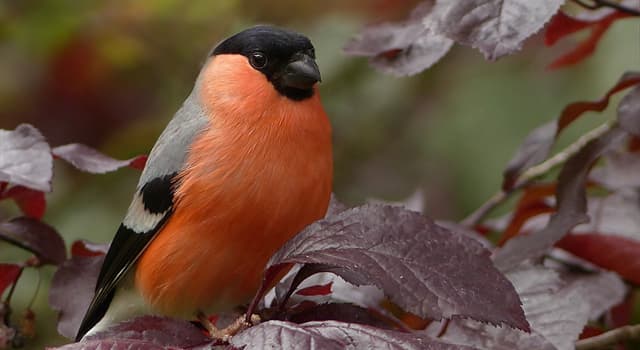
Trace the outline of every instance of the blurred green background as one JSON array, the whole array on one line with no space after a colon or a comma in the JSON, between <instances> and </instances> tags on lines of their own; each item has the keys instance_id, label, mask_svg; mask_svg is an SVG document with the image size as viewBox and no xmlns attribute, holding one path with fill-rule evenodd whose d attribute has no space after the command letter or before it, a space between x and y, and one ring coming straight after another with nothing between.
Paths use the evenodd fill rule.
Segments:
<instances>
[{"instance_id":1,"label":"blurred green background","mask_svg":"<svg viewBox=\"0 0 640 350\"><path fill-rule=\"evenodd\" d=\"M164 0L124 1L0 0L0 129L12 129L20 123L29 122L41 130L53 146L80 141L122 160L149 151L162 129L186 97L209 50L222 38L253 24L268 23L289 27L307 34L314 42L323 78L320 92L334 127L335 161L335 191L342 200L354 205L370 198L401 200L421 188L428 216L458 220L473 210L499 188L502 168L530 129L558 115L564 105L574 100L599 98L625 70L637 68L640 63L637 20L619 21L605 36L594 56L572 68L548 72L544 66L575 45L585 34L566 39L551 49L543 46L540 34L527 41L521 53L489 63L478 53L466 47L455 47L440 63L418 76L400 79L382 75L369 68L365 60L346 56L340 51L347 40L366 24L402 18L417 1L369 0L306 2L296 1L196 0L192 1ZM101 176L83 174L60 162L55 162L54 191L47 196L49 205L45 220L57 228L69 243L80 238L98 242L109 241L123 216L140 173L129 168ZM48 283L54 271L49 268L40 272L43 284L35 297L34 309L37 316L37 339L28 341L24 348L37 349L66 341L55 333L55 316L47 304ZM25 305L32 299L39 273L28 269L17 287L14 305L17 321ZM570 130L567 140L604 119L594 114ZM0 261L24 257L6 245L0 245ZM17 213L10 203L0 205L0 220Z\"/></svg>"}]
</instances>

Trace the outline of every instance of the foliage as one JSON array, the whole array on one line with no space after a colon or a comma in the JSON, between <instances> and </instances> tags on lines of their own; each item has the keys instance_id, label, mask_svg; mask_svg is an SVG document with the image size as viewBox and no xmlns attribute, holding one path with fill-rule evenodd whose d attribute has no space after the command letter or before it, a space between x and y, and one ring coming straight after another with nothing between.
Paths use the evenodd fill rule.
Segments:
<instances>
[{"instance_id":1,"label":"foliage","mask_svg":"<svg viewBox=\"0 0 640 350\"><path fill-rule=\"evenodd\" d=\"M460 223L435 222L422 214L392 205L365 205L349 209L334 200L327 216L303 230L274 254L264 271L264 280L245 314L247 320L256 312L263 322L239 333L227 343L211 341L201 329L185 321L145 316L119 324L80 343L65 345L58 349L203 349L215 346L228 349L280 347L284 348L353 349L561 349L586 348L596 342L611 342L607 335L579 340L594 326L602 331L627 325L633 304L630 298L640 278L639 261L638 183L637 171L640 167L640 72L626 72L601 100L570 103L554 120L533 130L505 168L502 188L495 196ZM590 28L591 34L571 51L550 63L550 68L559 68L585 60L614 21L640 15L628 2L574 1L585 8L574 16L560 10L563 0L528 1L522 0L427 0L419 4L404 22L372 26L353 39L345 48L346 53L367 56L374 67L394 75L414 75L438 62L455 43L475 47L491 61L516 52L526 39L546 25L545 42L550 45L577 31ZM60 312L58 332L72 338L93 292L93 287L106 247L86 242L74 242L68 259L64 241L54 228L41 221L46 208L45 192L50 192L54 158L63 160L83 171L100 174L125 167L144 168L144 155L120 162L82 144L70 144L52 148L37 129L25 123L14 130L0 130L0 200L13 199L25 215L0 223L0 239L34 254L22 263L0 263L0 293L6 292L1 311L0 348L31 334L36 315L29 312L20 326L10 323L12 291L25 268L39 268L46 264L58 266L50 295L51 306ZM549 155L563 130L589 112L603 112L613 95L625 91L618 105L616 120L607 121L553 156ZM520 197L510 214L497 220L486 219L493 209L518 193ZM497 238L497 245L486 239L488 232ZM554 180L555 167L561 167Z\"/></svg>"}]
</instances>

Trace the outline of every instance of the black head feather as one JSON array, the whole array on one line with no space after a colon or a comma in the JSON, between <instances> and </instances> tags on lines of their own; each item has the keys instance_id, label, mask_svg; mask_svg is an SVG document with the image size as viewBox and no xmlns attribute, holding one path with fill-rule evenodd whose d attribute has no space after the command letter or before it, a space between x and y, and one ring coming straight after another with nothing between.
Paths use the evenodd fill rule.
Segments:
<instances>
[{"instance_id":1,"label":"black head feather","mask_svg":"<svg viewBox=\"0 0 640 350\"><path fill-rule=\"evenodd\" d=\"M267 25L259 25L240 32L224 40L213 49L211 55L238 54L245 56L256 70L261 71L280 93L294 100L302 100L312 96L314 90L310 87L300 88L292 87L284 82L282 78L286 73L286 69L289 64L303 55L312 60L315 59L315 52L312 43L306 36L289 30ZM256 53L263 54L265 59L264 65L255 64Z\"/></svg>"}]
</instances>

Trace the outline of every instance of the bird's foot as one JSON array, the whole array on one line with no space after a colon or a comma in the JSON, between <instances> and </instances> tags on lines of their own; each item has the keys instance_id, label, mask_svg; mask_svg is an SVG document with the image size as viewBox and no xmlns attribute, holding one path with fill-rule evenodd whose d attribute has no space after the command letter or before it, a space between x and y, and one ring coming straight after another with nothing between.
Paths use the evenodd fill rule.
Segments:
<instances>
[{"instance_id":1,"label":"bird's foot","mask_svg":"<svg viewBox=\"0 0 640 350\"><path fill-rule=\"evenodd\" d=\"M211 338L225 342L227 342L236 334L252 326L256 325L261 322L259 315L255 314L252 314L249 322L248 323L243 314L232 323L226 327L222 329L217 328L209 319L203 312L199 312L197 316L199 321L202 325L209 333Z\"/></svg>"}]
</instances>

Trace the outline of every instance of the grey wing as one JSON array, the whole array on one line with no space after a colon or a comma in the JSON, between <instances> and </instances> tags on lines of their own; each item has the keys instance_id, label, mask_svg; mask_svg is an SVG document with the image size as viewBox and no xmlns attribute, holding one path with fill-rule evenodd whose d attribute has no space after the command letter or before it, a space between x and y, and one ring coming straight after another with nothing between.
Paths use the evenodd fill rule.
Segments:
<instances>
[{"instance_id":1,"label":"grey wing","mask_svg":"<svg viewBox=\"0 0 640 350\"><path fill-rule=\"evenodd\" d=\"M135 194L127 213L114 238L101 269L96 288L96 292L79 328L76 340L80 340L105 314L113 297L117 285L135 263L156 234L170 217L173 210L173 185L175 177L183 167L191 144L198 133L206 128L208 120L192 93L165 129L152 149L145 168L142 174Z\"/></svg>"},{"instance_id":2,"label":"grey wing","mask_svg":"<svg viewBox=\"0 0 640 350\"><path fill-rule=\"evenodd\" d=\"M193 140L198 133L205 129L208 122L207 116L200 105L197 101L197 91L193 91L162 133L151 151L147 164L139 180L138 187L139 188L152 179L158 177L179 172L182 168L186 160L188 150Z\"/></svg>"}]
</instances>

